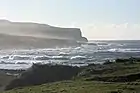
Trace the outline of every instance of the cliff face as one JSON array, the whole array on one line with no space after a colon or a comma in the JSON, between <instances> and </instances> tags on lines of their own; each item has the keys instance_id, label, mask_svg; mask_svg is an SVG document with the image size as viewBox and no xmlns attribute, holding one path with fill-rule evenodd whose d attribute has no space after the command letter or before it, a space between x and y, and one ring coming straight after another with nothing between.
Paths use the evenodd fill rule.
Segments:
<instances>
[{"instance_id":1,"label":"cliff face","mask_svg":"<svg viewBox=\"0 0 140 93\"><path fill-rule=\"evenodd\" d=\"M5 34L7 33L13 35L27 36L38 37L46 38L59 39L65 39L79 41L87 42L87 39L83 37L82 38L81 30L77 28L63 28L50 26L45 24L31 23L26 23L16 22L12 22L4 20L1 20L0 23L0 31L1 33L5 33Z\"/></svg>"},{"instance_id":2,"label":"cliff face","mask_svg":"<svg viewBox=\"0 0 140 93\"><path fill-rule=\"evenodd\" d=\"M27 36L18 36L10 35L0 34L0 49L28 49L43 48L49 48L62 47L77 46L81 45L75 41L62 39L50 39L42 38Z\"/></svg>"},{"instance_id":3,"label":"cliff face","mask_svg":"<svg viewBox=\"0 0 140 93\"><path fill-rule=\"evenodd\" d=\"M39 48L56 47L63 47L72 46L76 46L80 45L76 42L87 42L87 40L84 36L83 38L80 29L76 28L62 28L50 26L45 24L31 23L12 22L5 20L0 20L0 48Z\"/></svg>"}]
</instances>

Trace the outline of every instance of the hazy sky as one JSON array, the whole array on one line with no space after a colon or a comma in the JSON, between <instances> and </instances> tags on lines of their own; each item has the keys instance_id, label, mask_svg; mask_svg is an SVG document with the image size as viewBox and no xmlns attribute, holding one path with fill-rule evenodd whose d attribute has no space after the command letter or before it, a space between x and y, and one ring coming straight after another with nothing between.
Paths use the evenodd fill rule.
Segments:
<instances>
[{"instance_id":1,"label":"hazy sky","mask_svg":"<svg viewBox=\"0 0 140 93\"><path fill-rule=\"evenodd\" d=\"M71 27L80 27L82 31L84 36L88 37L90 39L140 39L140 0L0 0L0 19L7 19L13 21L21 21L36 22L49 24L54 26Z\"/></svg>"}]
</instances>

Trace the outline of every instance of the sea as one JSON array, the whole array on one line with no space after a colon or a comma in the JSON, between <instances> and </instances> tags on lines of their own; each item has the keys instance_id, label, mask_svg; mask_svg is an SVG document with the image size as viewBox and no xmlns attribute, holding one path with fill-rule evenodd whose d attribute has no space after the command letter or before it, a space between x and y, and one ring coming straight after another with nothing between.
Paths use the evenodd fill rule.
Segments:
<instances>
[{"instance_id":1,"label":"sea","mask_svg":"<svg viewBox=\"0 0 140 93\"><path fill-rule=\"evenodd\" d=\"M19 50L14 49L0 50L0 69L7 69L14 70L23 69L27 69L31 67L33 63L48 64L59 64L63 65L80 66L85 66L91 64L101 64L105 62L107 60L111 60L113 61L118 58L119 58L140 57L140 40L118 40L120 41L114 40L110 41L98 40L91 40L89 42L78 47L74 47L58 48L59 47L53 48L35 49L17 49Z\"/></svg>"}]
</instances>

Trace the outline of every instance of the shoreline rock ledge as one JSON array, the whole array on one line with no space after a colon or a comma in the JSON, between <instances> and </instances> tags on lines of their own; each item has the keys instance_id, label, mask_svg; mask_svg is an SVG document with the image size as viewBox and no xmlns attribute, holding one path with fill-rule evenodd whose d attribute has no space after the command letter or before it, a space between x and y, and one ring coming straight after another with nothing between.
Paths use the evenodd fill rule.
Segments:
<instances>
[{"instance_id":1,"label":"shoreline rock ledge","mask_svg":"<svg viewBox=\"0 0 140 93\"><path fill-rule=\"evenodd\" d=\"M28 22L13 22L6 20L0 20L0 48L5 47L10 48L14 47L12 48L39 48L54 47L61 46L59 47L70 46L76 46L80 44L80 43L77 42L88 42L87 38L83 37L82 34L81 30L78 28L66 28L56 27L45 24L36 23Z\"/></svg>"}]
</instances>

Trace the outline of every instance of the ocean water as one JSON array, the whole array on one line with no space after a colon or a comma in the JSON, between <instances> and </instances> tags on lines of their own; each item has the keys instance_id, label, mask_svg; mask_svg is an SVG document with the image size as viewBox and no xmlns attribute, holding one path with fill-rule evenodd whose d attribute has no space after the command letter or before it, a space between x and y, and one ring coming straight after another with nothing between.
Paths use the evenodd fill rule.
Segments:
<instances>
[{"instance_id":1,"label":"ocean water","mask_svg":"<svg viewBox=\"0 0 140 93\"><path fill-rule=\"evenodd\" d=\"M107 60L113 60L117 58L123 58L136 57L140 57L140 41L138 40L129 40L125 41L88 41L90 42L79 47L58 48L35 49L23 50L24 49L18 50L9 50L11 49L5 50L0 50L0 69L26 69L32 66L33 63L37 63L48 64L48 63L55 64L69 65L76 66L84 66L89 64L96 63L94 64L101 63L101 64Z\"/></svg>"}]
</instances>

